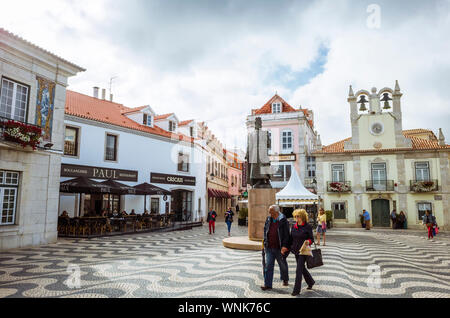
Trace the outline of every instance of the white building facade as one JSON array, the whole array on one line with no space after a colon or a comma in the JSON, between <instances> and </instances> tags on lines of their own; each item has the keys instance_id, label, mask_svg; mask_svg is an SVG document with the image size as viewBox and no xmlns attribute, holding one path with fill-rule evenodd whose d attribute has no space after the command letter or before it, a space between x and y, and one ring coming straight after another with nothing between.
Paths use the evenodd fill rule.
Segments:
<instances>
[{"instance_id":1,"label":"white building facade","mask_svg":"<svg viewBox=\"0 0 450 318\"><path fill-rule=\"evenodd\" d=\"M0 74L1 80L0 101L0 250L53 243L57 240L58 205L61 158L63 146L64 126L64 108L68 78L85 70L0 28ZM34 149L28 145L24 147L8 132L14 125L23 137L26 133L22 127L41 127L42 131L41 143ZM17 128L20 124L22 128Z\"/></svg>"},{"instance_id":2,"label":"white building facade","mask_svg":"<svg viewBox=\"0 0 450 318\"><path fill-rule=\"evenodd\" d=\"M104 209L120 211L126 210L129 214L133 208L138 215L146 210L162 214L175 212L178 221L197 221L206 216L206 166L202 149L194 143L194 139L177 132L176 126L171 132L160 128L165 125L164 120L160 118L155 122L156 115L150 106L135 108L128 108L123 105L77 93L68 91L65 120L66 142L65 153L62 160L61 182L79 175L80 171L85 171L90 178L96 181L111 179L132 186L146 182L172 192L172 196L158 195L151 196L127 195L95 195L81 194L81 208L79 207L80 194L69 194L61 193L59 210L68 212L70 216L78 216L81 209L81 215L94 210L97 214Z\"/></svg>"}]
</instances>

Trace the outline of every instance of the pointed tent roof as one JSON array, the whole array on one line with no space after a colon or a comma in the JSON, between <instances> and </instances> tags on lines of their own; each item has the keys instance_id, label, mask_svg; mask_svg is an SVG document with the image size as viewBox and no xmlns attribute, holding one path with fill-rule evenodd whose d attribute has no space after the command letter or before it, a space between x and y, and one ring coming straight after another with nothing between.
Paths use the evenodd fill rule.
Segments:
<instances>
[{"instance_id":1,"label":"pointed tent roof","mask_svg":"<svg viewBox=\"0 0 450 318\"><path fill-rule=\"evenodd\" d=\"M300 179L295 169L291 169L293 170L289 181L285 188L276 194L276 200L285 201L292 201L293 204L301 204L301 201L313 201L318 200L318 195L314 194L305 188Z\"/></svg>"}]
</instances>

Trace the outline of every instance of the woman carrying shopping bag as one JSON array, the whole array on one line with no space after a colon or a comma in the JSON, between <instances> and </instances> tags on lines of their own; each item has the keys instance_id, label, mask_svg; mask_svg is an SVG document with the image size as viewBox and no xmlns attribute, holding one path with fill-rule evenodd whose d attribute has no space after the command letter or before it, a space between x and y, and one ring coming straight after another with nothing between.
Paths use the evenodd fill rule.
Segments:
<instances>
[{"instance_id":1,"label":"woman carrying shopping bag","mask_svg":"<svg viewBox=\"0 0 450 318\"><path fill-rule=\"evenodd\" d=\"M296 221L292 228L290 236L290 248L291 252L295 255L297 263L295 284L294 289L291 295L296 296L300 294L301 288L302 279L304 278L308 286L307 290L312 288L315 282L311 275L307 269L306 264L307 257L311 257L312 256L303 255L300 251L303 246L303 251L314 242L314 238L312 228L308 223L308 219L307 212L303 209L293 211L293 216Z\"/></svg>"}]
</instances>

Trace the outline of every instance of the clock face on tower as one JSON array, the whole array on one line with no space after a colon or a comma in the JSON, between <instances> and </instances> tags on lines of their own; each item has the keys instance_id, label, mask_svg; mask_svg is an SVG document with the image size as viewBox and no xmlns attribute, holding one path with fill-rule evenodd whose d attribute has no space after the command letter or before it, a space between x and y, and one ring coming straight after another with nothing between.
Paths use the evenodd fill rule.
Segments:
<instances>
[{"instance_id":1,"label":"clock face on tower","mask_svg":"<svg viewBox=\"0 0 450 318\"><path fill-rule=\"evenodd\" d=\"M370 128L370 132L374 135L381 135L384 131L384 127L382 123L376 122L377 123L373 123Z\"/></svg>"}]
</instances>

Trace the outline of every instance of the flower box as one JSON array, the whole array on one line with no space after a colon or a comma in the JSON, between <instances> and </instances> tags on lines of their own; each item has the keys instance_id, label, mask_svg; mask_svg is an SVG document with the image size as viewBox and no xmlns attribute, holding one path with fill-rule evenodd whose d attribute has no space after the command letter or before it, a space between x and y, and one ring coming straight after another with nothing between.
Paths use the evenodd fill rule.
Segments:
<instances>
[{"instance_id":1,"label":"flower box","mask_svg":"<svg viewBox=\"0 0 450 318\"><path fill-rule=\"evenodd\" d=\"M350 186L347 184L343 182L332 182L330 183L329 184L329 190L332 192L346 192L350 191Z\"/></svg>"},{"instance_id":2,"label":"flower box","mask_svg":"<svg viewBox=\"0 0 450 318\"><path fill-rule=\"evenodd\" d=\"M5 140L21 144L24 149L27 145L28 146L32 147L34 151L39 144L42 136L42 130L40 127L20 122L10 120L3 124L4 127L3 136Z\"/></svg>"}]
</instances>

